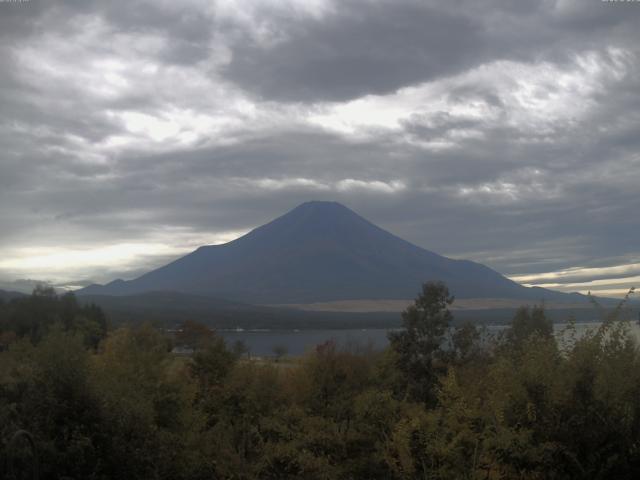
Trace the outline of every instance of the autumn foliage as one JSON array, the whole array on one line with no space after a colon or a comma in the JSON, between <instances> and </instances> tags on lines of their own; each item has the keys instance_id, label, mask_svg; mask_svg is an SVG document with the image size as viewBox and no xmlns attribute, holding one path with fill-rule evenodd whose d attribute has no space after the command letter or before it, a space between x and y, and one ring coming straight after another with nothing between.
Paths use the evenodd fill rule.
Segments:
<instances>
[{"instance_id":1,"label":"autumn foliage","mask_svg":"<svg viewBox=\"0 0 640 480\"><path fill-rule=\"evenodd\" d=\"M550 479L636 478L640 468L640 356L635 338L617 310L596 329L584 334L571 325L558 337L540 307L520 309L506 333L492 337L473 325L451 327L450 294L443 284L426 284L420 297L403 315L404 329L390 335L390 347L384 351L341 347L329 340L300 358L276 362L250 360L229 349L218 335L199 325L187 324L177 339L194 345L193 356L172 355L173 339L148 325L105 331L99 313L52 295L0 307L0 329L4 345L0 358L0 451L3 475L10 460L8 443L15 430L27 429L37 441L42 478L145 479Z\"/></svg>"}]
</instances>

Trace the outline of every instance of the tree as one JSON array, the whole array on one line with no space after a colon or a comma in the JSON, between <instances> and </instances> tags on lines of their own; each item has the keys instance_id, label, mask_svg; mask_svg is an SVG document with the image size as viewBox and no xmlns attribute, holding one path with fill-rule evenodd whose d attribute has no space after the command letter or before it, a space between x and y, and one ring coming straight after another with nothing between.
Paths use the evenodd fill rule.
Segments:
<instances>
[{"instance_id":1,"label":"tree","mask_svg":"<svg viewBox=\"0 0 640 480\"><path fill-rule=\"evenodd\" d=\"M284 345L277 344L279 345L273 345L272 351L275 357L275 361L278 362L284 357L286 356L288 352L288 348Z\"/></svg>"},{"instance_id":2,"label":"tree","mask_svg":"<svg viewBox=\"0 0 640 480\"><path fill-rule=\"evenodd\" d=\"M200 384L201 394L205 396L211 388L215 388L219 387L237 362L238 358L234 352L227 349L226 344L223 338L214 334L209 340L207 344L195 351L190 364L191 371Z\"/></svg>"},{"instance_id":3,"label":"tree","mask_svg":"<svg viewBox=\"0 0 640 480\"><path fill-rule=\"evenodd\" d=\"M186 475L185 470L191 468L191 459L198 455L193 439L204 426L199 413L194 407L197 387L190 377L185 363L170 354L168 340L161 332L146 324L138 327L117 329L106 339L100 352L91 359L90 381L94 394L99 400L102 423L93 429L97 444L96 449L101 456L95 467L100 474L79 476L73 478L177 479L194 478Z\"/></svg>"},{"instance_id":4,"label":"tree","mask_svg":"<svg viewBox=\"0 0 640 480\"><path fill-rule=\"evenodd\" d=\"M415 399L431 405L436 401L435 388L439 374L443 374L445 370L443 349L441 348L452 318L448 306L452 304L454 299L445 284L441 282L428 282L423 284L421 293L416 299L413 305L409 306L402 314L403 330L389 333L390 344L397 356L397 366L404 375L408 393Z\"/></svg>"},{"instance_id":5,"label":"tree","mask_svg":"<svg viewBox=\"0 0 640 480\"><path fill-rule=\"evenodd\" d=\"M176 342L182 346L191 348L195 352L204 348L208 347L211 343L215 341L216 335L214 331L205 325L195 321L187 320L182 323L176 335Z\"/></svg>"},{"instance_id":6,"label":"tree","mask_svg":"<svg viewBox=\"0 0 640 480\"><path fill-rule=\"evenodd\" d=\"M232 350L235 355L239 358L241 358L246 354L250 359L250 350L246 343L242 340L238 339L233 343Z\"/></svg>"},{"instance_id":7,"label":"tree","mask_svg":"<svg viewBox=\"0 0 640 480\"><path fill-rule=\"evenodd\" d=\"M108 325L107 319L101 308L93 304L85 305L79 303L71 291L59 297L53 289L39 286L34 290L32 295L24 298L15 298L5 305L0 307L0 337L4 338L0 343L0 348L6 347L6 338L27 338L36 345L54 325L58 324L65 332L80 333L85 344L95 349L98 345L107 335Z\"/></svg>"},{"instance_id":8,"label":"tree","mask_svg":"<svg viewBox=\"0 0 640 480\"><path fill-rule=\"evenodd\" d=\"M550 319L547 318L543 306L535 306L531 308L528 306L522 306L517 311L506 334L507 341L513 347L520 348L528 338L534 334L546 339L552 338L553 334L553 325Z\"/></svg>"},{"instance_id":9,"label":"tree","mask_svg":"<svg viewBox=\"0 0 640 480\"><path fill-rule=\"evenodd\" d=\"M482 349L481 340L482 331L470 322L467 322L455 328L451 336L452 358L459 364L471 361L475 359L482 354Z\"/></svg>"}]
</instances>

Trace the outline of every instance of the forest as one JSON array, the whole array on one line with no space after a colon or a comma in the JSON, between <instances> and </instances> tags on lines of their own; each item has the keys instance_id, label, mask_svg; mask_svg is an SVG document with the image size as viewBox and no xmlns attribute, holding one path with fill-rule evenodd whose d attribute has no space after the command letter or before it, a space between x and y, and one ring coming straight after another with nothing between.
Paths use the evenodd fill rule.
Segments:
<instances>
[{"instance_id":1,"label":"forest","mask_svg":"<svg viewBox=\"0 0 640 480\"><path fill-rule=\"evenodd\" d=\"M443 283L425 283L414 304L402 313L402 328L389 333L389 347L381 351L362 345L341 346L329 340L296 359L250 359L240 346L229 346L211 328L189 321L174 335L148 324L111 327L100 307L81 304L71 293L59 296L49 289L37 289L31 296L0 303L0 478L88 479L635 479L640 471L640 352L625 311L625 299L613 310L603 312L600 327L578 334L573 323L556 336L542 306L522 306L502 334L492 336L471 322L452 327L451 294ZM188 346L193 355L171 353L176 345Z\"/></svg>"}]
</instances>

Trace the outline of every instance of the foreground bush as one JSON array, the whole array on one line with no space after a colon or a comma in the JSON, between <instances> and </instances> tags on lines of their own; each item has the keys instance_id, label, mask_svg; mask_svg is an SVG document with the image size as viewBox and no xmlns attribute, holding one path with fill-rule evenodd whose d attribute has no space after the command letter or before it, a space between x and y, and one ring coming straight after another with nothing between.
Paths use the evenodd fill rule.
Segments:
<instances>
[{"instance_id":1,"label":"foreground bush","mask_svg":"<svg viewBox=\"0 0 640 480\"><path fill-rule=\"evenodd\" d=\"M69 314L62 318L59 299L49 296L33 300L43 324L28 320L15 304L0 325L7 347L0 355L0 455L8 457L7 442L14 431L24 428L32 433L38 444L42 478L109 479L425 479L551 479L636 478L640 470L640 354L629 324L619 318L619 309L596 330L579 336L571 325L557 341L542 308L519 310L510 329L497 338L489 338L471 324L450 329L450 295L443 284L427 284L415 305L404 314L405 330L391 336L390 348L383 352L343 349L328 341L292 364L252 362L229 350L222 339L201 326L189 323L178 338L194 347L193 357L172 356L170 339L150 326L113 330L96 345L91 332L80 319L90 313L91 323L100 324L101 312L87 312L68 298ZM8 459L3 457L0 468L6 469Z\"/></svg>"}]
</instances>

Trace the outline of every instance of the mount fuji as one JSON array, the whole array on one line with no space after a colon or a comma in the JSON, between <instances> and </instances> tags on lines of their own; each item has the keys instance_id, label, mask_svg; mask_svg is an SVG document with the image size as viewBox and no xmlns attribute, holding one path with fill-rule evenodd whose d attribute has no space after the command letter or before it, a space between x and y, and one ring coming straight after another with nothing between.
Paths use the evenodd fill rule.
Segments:
<instances>
[{"instance_id":1,"label":"mount fuji","mask_svg":"<svg viewBox=\"0 0 640 480\"><path fill-rule=\"evenodd\" d=\"M378 227L339 203L312 201L298 206L289 212L233 241L220 245L202 246L191 253L130 281L117 280L105 285L92 285L79 291L79 295L106 295L119 296L161 291L168 291L213 297L252 304L297 304L364 299L410 299L415 297L424 281L435 280L444 281L456 298L509 299L536 302L547 300L558 301L574 299L581 296L522 286L488 267L472 261L448 258L412 244Z\"/></svg>"}]
</instances>

